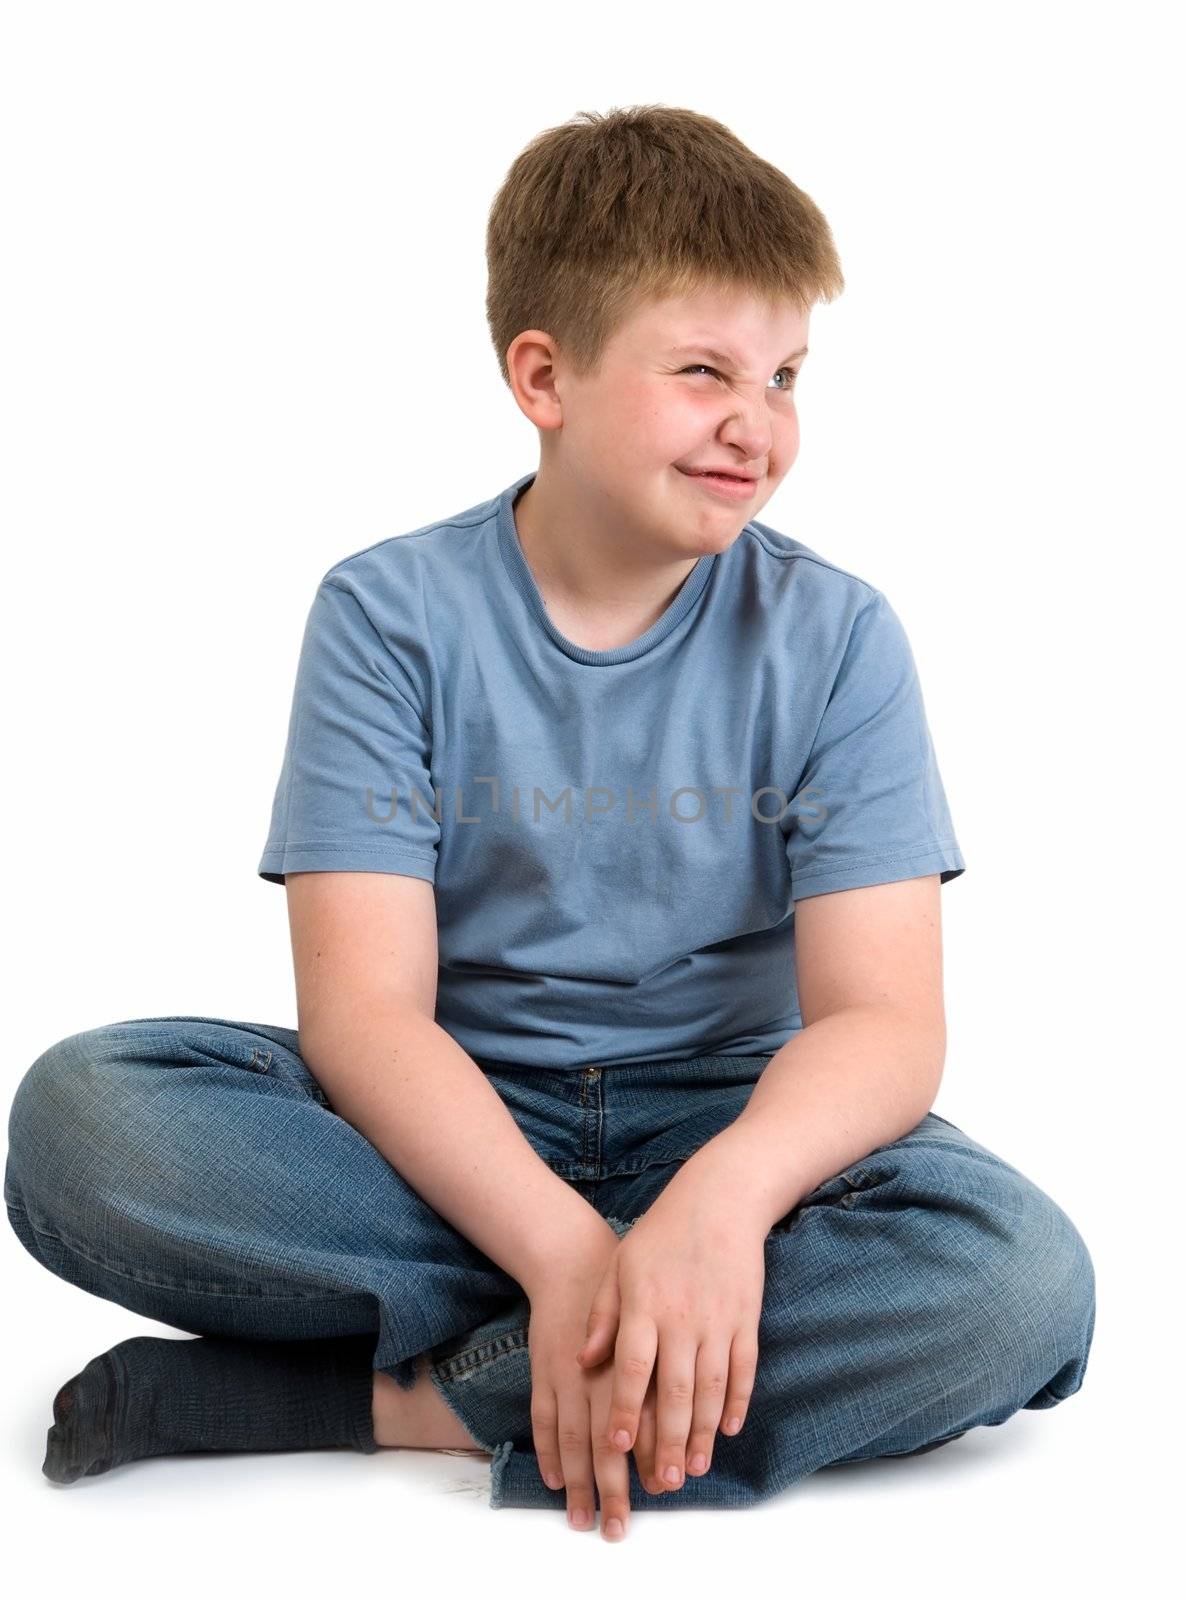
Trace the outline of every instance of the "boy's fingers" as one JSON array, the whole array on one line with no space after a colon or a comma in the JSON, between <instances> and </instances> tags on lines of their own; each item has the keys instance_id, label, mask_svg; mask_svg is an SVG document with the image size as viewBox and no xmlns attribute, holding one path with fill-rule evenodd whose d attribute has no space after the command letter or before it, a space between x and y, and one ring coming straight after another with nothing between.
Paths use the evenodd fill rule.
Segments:
<instances>
[{"instance_id":1,"label":"boy's fingers","mask_svg":"<svg viewBox=\"0 0 1186 1600\"><path fill-rule=\"evenodd\" d=\"M596 1512L588 1404L579 1394L578 1403L570 1408L566 1407L562 1397L558 1432L559 1446L567 1500L567 1513L570 1526L579 1531L590 1531L596 1524Z\"/></svg>"},{"instance_id":2,"label":"boy's fingers","mask_svg":"<svg viewBox=\"0 0 1186 1600\"><path fill-rule=\"evenodd\" d=\"M741 1425L745 1420L755 1384L759 1350L756 1337L752 1336L744 1340L739 1334L733 1341L731 1354L729 1386L722 1412L720 1427L729 1436L741 1430L729 1425L734 1418Z\"/></svg>"},{"instance_id":3,"label":"boy's fingers","mask_svg":"<svg viewBox=\"0 0 1186 1600\"><path fill-rule=\"evenodd\" d=\"M638 1475L645 1489L652 1494L664 1493L664 1487L659 1481L655 1471L655 1410L652 1391L648 1389L648 1394L640 1413L636 1440L633 1447Z\"/></svg>"},{"instance_id":4,"label":"boy's fingers","mask_svg":"<svg viewBox=\"0 0 1186 1600\"><path fill-rule=\"evenodd\" d=\"M609 1356L613 1352L614 1344L605 1328L599 1328L589 1336L579 1350L578 1354L581 1366L593 1366L598 1364Z\"/></svg>"},{"instance_id":5,"label":"boy's fingers","mask_svg":"<svg viewBox=\"0 0 1186 1600\"><path fill-rule=\"evenodd\" d=\"M632 1447L637 1431L639 1417L651 1378L658 1346L658 1331L655 1323L644 1320L619 1329L615 1349L615 1372L606 1439L611 1447L622 1454Z\"/></svg>"},{"instance_id":6,"label":"boy's fingers","mask_svg":"<svg viewBox=\"0 0 1186 1600\"><path fill-rule=\"evenodd\" d=\"M557 1437L557 1412L555 1398L551 1391L545 1392L541 1386L534 1386L533 1391L531 1409L533 1436L539 1470L544 1481L550 1488L557 1489L563 1487L563 1472Z\"/></svg>"},{"instance_id":7,"label":"boy's fingers","mask_svg":"<svg viewBox=\"0 0 1186 1600\"><path fill-rule=\"evenodd\" d=\"M596 1365L610 1355L614 1348L618 1319L616 1315L607 1312L591 1311L589 1321L589 1332L578 1353L581 1366Z\"/></svg>"},{"instance_id":8,"label":"boy's fingers","mask_svg":"<svg viewBox=\"0 0 1186 1600\"><path fill-rule=\"evenodd\" d=\"M616 1537L624 1537L628 1527L630 1508L628 1462L619 1450L605 1446L604 1442L593 1440L593 1453L600 1509L600 1524L603 1537L612 1540ZM610 1533L610 1524L616 1520L620 1525L620 1534Z\"/></svg>"},{"instance_id":9,"label":"boy's fingers","mask_svg":"<svg viewBox=\"0 0 1186 1600\"><path fill-rule=\"evenodd\" d=\"M688 1436L692 1418L698 1346L693 1340L677 1343L673 1337L664 1337L658 1354L656 1472L666 1488L678 1490L684 1485Z\"/></svg>"},{"instance_id":10,"label":"boy's fingers","mask_svg":"<svg viewBox=\"0 0 1186 1600\"><path fill-rule=\"evenodd\" d=\"M730 1364L730 1347L727 1343L712 1345L702 1344L697 1355L696 1385L691 1424L686 1453L686 1471L693 1476L704 1476L711 1467L713 1445L729 1390Z\"/></svg>"}]
</instances>

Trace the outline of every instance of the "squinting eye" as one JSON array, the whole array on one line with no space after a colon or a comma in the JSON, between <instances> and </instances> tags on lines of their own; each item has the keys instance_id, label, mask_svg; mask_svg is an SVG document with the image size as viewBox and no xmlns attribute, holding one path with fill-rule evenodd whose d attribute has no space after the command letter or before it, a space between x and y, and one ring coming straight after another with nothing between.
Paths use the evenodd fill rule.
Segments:
<instances>
[{"instance_id":1,"label":"squinting eye","mask_svg":"<svg viewBox=\"0 0 1186 1600\"><path fill-rule=\"evenodd\" d=\"M783 367L778 369L778 373L788 373L789 381L780 392L785 392L792 388L797 375L797 369ZM701 371L711 373L715 376L719 376L713 368L704 364L694 364L681 369L681 373Z\"/></svg>"}]
</instances>

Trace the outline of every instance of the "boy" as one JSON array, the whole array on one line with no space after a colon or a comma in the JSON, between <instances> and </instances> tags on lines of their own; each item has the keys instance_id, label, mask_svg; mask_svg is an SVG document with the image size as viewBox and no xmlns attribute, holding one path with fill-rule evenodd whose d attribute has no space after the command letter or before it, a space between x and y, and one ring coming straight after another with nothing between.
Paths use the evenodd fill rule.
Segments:
<instances>
[{"instance_id":1,"label":"boy","mask_svg":"<svg viewBox=\"0 0 1186 1600\"><path fill-rule=\"evenodd\" d=\"M540 466L476 507L344 557L321 580L306 629L261 877L287 886L299 1030L200 1018L139 1019L62 1041L28 1073L14 1105L6 1197L24 1243L76 1283L203 1335L194 1345L133 1339L100 1357L59 1393L45 1471L62 1481L141 1455L180 1449L395 1445L484 1450L492 1456L492 1505L567 1505L571 1524L622 1538L632 1505L746 1505L829 1463L916 1453L1077 1391L1095 1324L1091 1259L1069 1219L1034 1184L931 1111L945 1062L939 888L963 872L907 637L883 593L756 518L797 457L795 385L808 351L810 308L844 286L829 227L811 200L710 117L647 106L579 119L538 136L514 163L490 214L488 315L504 378L540 437ZM145 1197L95 1172L72 1204L48 1179L66 1093L74 1120L121 1104L92 1144L138 1174L136 1154L165 1137L181 1189ZM117 1213L120 1275L39 1248ZM121 1431L103 1418L147 1391L165 1424ZM143 1082L171 1096L168 1121L144 1112ZM188 1141L185 1092L197 1083L201 1140Z\"/></svg>"}]
</instances>

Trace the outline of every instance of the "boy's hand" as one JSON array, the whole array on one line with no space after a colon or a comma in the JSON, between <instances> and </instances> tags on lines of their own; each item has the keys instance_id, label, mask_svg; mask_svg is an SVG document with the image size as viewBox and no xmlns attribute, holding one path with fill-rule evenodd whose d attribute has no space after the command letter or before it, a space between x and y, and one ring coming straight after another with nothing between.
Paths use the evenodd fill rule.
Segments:
<instances>
[{"instance_id":1,"label":"boy's hand","mask_svg":"<svg viewBox=\"0 0 1186 1600\"><path fill-rule=\"evenodd\" d=\"M603 1536L615 1538L607 1525L617 1518L624 1536L630 1512L629 1475L624 1452L605 1443L613 1393L613 1370L584 1372L575 1357L586 1330L591 1299L620 1243L611 1226L598 1219L588 1238L573 1239L565 1253L539 1281L524 1285L530 1302L529 1344L532 1384L531 1417L539 1471L550 1488L566 1490L570 1523L578 1529L596 1527L599 1501ZM654 1394L644 1395L637 1462L640 1479L646 1483L653 1472ZM649 1419L651 1448L647 1450L646 1429ZM575 1517L584 1512L584 1523Z\"/></svg>"},{"instance_id":2,"label":"boy's hand","mask_svg":"<svg viewBox=\"0 0 1186 1600\"><path fill-rule=\"evenodd\" d=\"M665 1487L679 1489L687 1472L699 1476L710 1470L716 1428L733 1435L744 1422L756 1375L759 1325L765 1282L765 1228L746 1220L745 1213L730 1213L707 1189L700 1205L690 1200L691 1190L681 1189L676 1203L663 1201L676 1193L670 1187L620 1241L594 1296L579 1360L586 1369L614 1357L614 1383L605 1443L625 1453L639 1438L643 1402L654 1374L656 1407L653 1441L654 1474ZM678 1475L674 1484L666 1475L672 1467ZM620 1443L615 1438L621 1429L627 1437ZM649 1442L640 1438L640 1456Z\"/></svg>"}]
</instances>

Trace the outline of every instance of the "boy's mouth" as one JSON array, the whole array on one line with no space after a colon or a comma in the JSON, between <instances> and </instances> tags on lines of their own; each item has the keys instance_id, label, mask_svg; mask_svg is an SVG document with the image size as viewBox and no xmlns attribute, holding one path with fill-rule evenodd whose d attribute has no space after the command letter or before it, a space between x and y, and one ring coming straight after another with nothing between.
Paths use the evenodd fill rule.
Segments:
<instances>
[{"instance_id":1,"label":"boy's mouth","mask_svg":"<svg viewBox=\"0 0 1186 1600\"><path fill-rule=\"evenodd\" d=\"M683 469L677 469L685 476L726 494L733 498L745 498L752 497L756 490L756 479L740 474L712 471L691 471Z\"/></svg>"}]
</instances>

